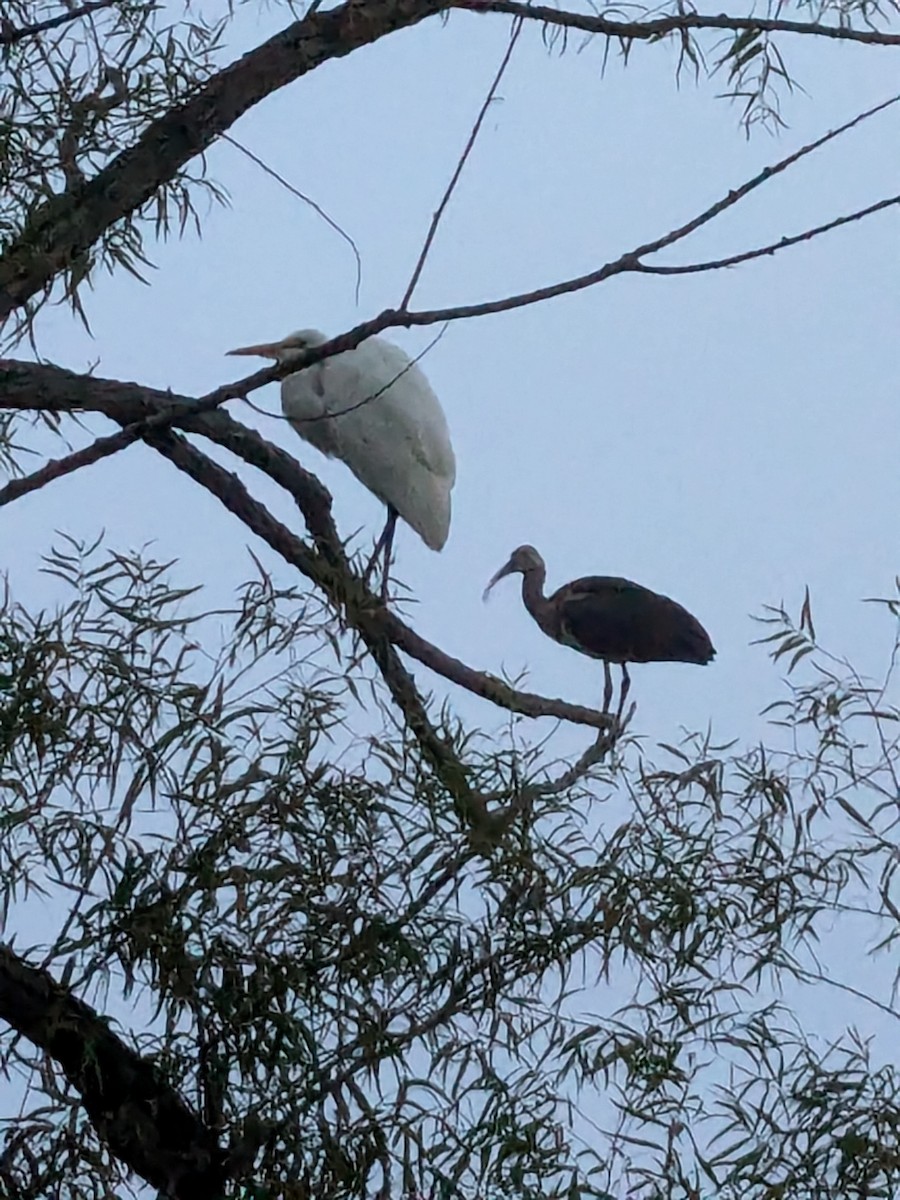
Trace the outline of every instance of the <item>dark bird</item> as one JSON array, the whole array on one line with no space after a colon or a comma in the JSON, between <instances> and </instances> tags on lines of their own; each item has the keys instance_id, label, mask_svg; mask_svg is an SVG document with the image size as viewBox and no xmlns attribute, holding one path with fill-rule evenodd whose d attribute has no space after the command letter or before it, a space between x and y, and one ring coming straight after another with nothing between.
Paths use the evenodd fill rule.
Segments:
<instances>
[{"instance_id":1,"label":"dark bird","mask_svg":"<svg viewBox=\"0 0 900 1200\"><path fill-rule=\"evenodd\" d=\"M622 713L630 685L627 663L675 661L705 665L716 655L709 636L694 616L672 599L621 577L587 576L563 585L548 598L543 593L547 567L539 553L530 545L519 546L504 566L493 576L483 594L483 600L498 581L509 574L522 573L522 601L543 632L556 641L605 663L604 713L609 710L614 688L609 663L621 664L623 677L618 713Z\"/></svg>"}]
</instances>

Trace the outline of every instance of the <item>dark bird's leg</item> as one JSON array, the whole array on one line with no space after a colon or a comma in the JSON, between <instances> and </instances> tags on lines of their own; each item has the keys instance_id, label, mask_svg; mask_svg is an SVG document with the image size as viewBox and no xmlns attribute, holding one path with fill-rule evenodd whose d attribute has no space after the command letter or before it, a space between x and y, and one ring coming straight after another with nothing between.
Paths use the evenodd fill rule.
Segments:
<instances>
[{"instance_id":1,"label":"dark bird's leg","mask_svg":"<svg viewBox=\"0 0 900 1200\"><path fill-rule=\"evenodd\" d=\"M616 717L620 721L624 710L626 698L628 694L630 686L630 677L627 668L627 664L623 662L621 665L622 669L622 685L618 707Z\"/></svg>"},{"instance_id":2,"label":"dark bird's leg","mask_svg":"<svg viewBox=\"0 0 900 1200\"><path fill-rule=\"evenodd\" d=\"M613 694L613 684L610 666L606 660L603 660L605 681L603 703L603 713L609 712Z\"/></svg>"},{"instance_id":3,"label":"dark bird's leg","mask_svg":"<svg viewBox=\"0 0 900 1200\"><path fill-rule=\"evenodd\" d=\"M387 601L390 569L393 543L398 513L393 507L389 505L387 521L383 530L377 541L372 555L364 573L364 578L367 582L379 557L383 554L384 558L384 566L380 593L382 601Z\"/></svg>"}]
</instances>

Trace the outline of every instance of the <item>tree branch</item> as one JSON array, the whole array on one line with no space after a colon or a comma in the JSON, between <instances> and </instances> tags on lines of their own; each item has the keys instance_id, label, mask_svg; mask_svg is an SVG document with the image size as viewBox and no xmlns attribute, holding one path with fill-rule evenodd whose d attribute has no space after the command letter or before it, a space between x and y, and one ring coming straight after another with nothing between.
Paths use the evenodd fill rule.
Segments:
<instances>
[{"instance_id":1,"label":"tree branch","mask_svg":"<svg viewBox=\"0 0 900 1200\"><path fill-rule=\"evenodd\" d=\"M113 7L119 0L90 0L77 7L70 7L67 11L50 18L17 28L7 19L0 20L0 45L10 46L30 37L50 31L89 15Z\"/></svg>"},{"instance_id":2,"label":"tree branch","mask_svg":"<svg viewBox=\"0 0 900 1200\"><path fill-rule=\"evenodd\" d=\"M85 184L52 197L35 211L24 230L0 258L0 322L39 291L48 288L57 274L92 247L113 224L130 216L242 115L264 98L329 60L346 55L401 28L411 26L449 6L442 0L368 0L363 9L356 0L347 2L297 21L210 79L196 94L152 123L134 145L122 152Z\"/></svg>"},{"instance_id":3,"label":"tree branch","mask_svg":"<svg viewBox=\"0 0 900 1200\"><path fill-rule=\"evenodd\" d=\"M645 22L629 23L504 0L368 0L364 8L355 0L347 0L336 8L312 12L214 76L195 95L151 124L140 138L88 181L54 196L35 211L25 229L0 258L0 322L38 292L49 288L57 274L89 250L115 222L128 218L250 108L275 91L331 59L346 55L389 34L452 7L509 14L623 38L654 38L673 31L694 28L754 29L812 34L889 45L900 44L900 36L788 21L681 13ZM620 263L615 269L533 293L523 304L577 289L629 268ZM456 318L517 307L510 299L501 307L468 306L455 312Z\"/></svg>"},{"instance_id":4,"label":"tree branch","mask_svg":"<svg viewBox=\"0 0 900 1200\"><path fill-rule=\"evenodd\" d=\"M332 354L354 347L366 338L395 327L418 327L502 313L586 289L618 275L632 273L652 273L643 260L683 240L747 197L751 193L803 159L874 116L900 102L900 93L873 106L787 155L730 190L696 216L679 226L622 254L592 271L528 291L485 302L421 311L387 309L313 351L306 351L302 362L298 358L292 366L295 370ZM279 369L269 367L232 386L234 394L243 394L279 377ZM785 245L793 245L846 224L848 220L838 219L818 227L806 236L797 235ZM857 220L886 206L880 201L857 215ZM765 251L752 254L756 258Z\"/></svg>"},{"instance_id":5,"label":"tree branch","mask_svg":"<svg viewBox=\"0 0 900 1200\"><path fill-rule=\"evenodd\" d=\"M463 170L476 141L485 117L493 102L524 25L521 21L516 21L500 65L479 111L447 187L437 208L434 213L420 254L416 262L408 285L400 305L401 310L407 308L417 285L444 212L460 179Z\"/></svg>"},{"instance_id":6,"label":"tree branch","mask_svg":"<svg viewBox=\"0 0 900 1200\"><path fill-rule=\"evenodd\" d=\"M221 1200L229 1174L227 1153L216 1138L150 1064L112 1032L106 1020L59 983L46 971L28 965L7 946L0 945L0 1018L56 1062L79 1095L98 1136L125 1165L172 1200Z\"/></svg>"},{"instance_id":7,"label":"tree branch","mask_svg":"<svg viewBox=\"0 0 900 1200\"><path fill-rule=\"evenodd\" d=\"M303 514L321 559L331 564L325 575L308 547L292 534L289 545L278 531L289 532L277 522L265 523L268 512L245 492L241 503L256 506L252 521L244 520L248 509L243 507L236 514L275 549L333 596L341 610L353 601L334 592L334 570L346 575L356 606L376 615L382 637L451 682L499 706L530 717L550 716L599 729L609 728L609 716L585 707L515 690L494 677L469 667L431 644L385 608L351 571L331 516L331 496L321 483L292 457L214 406L246 389L244 384L228 384L198 401L138 385L73 373L54 366L0 359L0 409L64 412L82 411L99 412L133 432L142 422L144 439L160 449L151 436L164 424L175 423L182 429L205 436L264 473L292 496ZM218 477L216 487L244 487L231 473ZM278 369L267 368L250 379L268 381ZM189 472L196 478L201 465L194 461ZM209 474L199 481L208 486Z\"/></svg>"},{"instance_id":8,"label":"tree branch","mask_svg":"<svg viewBox=\"0 0 900 1200\"><path fill-rule=\"evenodd\" d=\"M484 799L470 787L465 767L457 757L451 744L439 734L429 720L424 702L386 634L383 606L350 570L339 545L327 557L308 547L252 497L242 481L190 445L182 436L168 431L147 433L145 441L220 500L223 505L292 566L320 587L365 643L407 725L436 774L450 794L462 824L489 842L497 829L498 819L488 813Z\"/></svg>"},{"instance_id":9,"label":"tree branch","mask_svg":"<svg viewBox=\"0 0 900 1200\"><path fill-rule=\"evenodd\" d=\"M520 0L455 0L454 7L485 14L489 13L510 15L559 27L568 28L625 40L653 40L675 32L710 29L798 34L887 46L900 46L900 34L883 33L875 30L788 20L681 12L649 20L630 22L525 3Z\"/></svg>"},{"instance_id":10,"label":"tree branch","mask_svg":"<svg viewBox=\"0 0 900 1200\"><path fill-rule=\"evenodd\" d=\"M697 273L731 267L763 257L772 255L783 249L809 241L818 236L886 209L900 204L900 195L895 195L798 234L781 238L778 242L720 259L691 264L675 265L652 265L640 264L637 269L640 273L659 275L679 275Z\"/></svg>"}]
</instances>

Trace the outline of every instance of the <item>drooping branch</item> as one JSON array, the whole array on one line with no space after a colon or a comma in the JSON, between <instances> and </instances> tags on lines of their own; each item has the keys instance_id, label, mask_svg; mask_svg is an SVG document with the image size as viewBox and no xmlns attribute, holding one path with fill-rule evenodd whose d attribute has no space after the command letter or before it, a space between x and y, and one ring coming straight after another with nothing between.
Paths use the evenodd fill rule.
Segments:
<instances>
[{"instance_id":1,"label":"drooping branch","mask_svg":"<svg viewBox=\"0 0 900 1200\"><path fill-rule=\"evenodd\" d=\"M190 161L204 151L245 112L276 91L333 58L344 56L397 30L415 24L449 6L438 0L368 0L364 8L355 0L299 20L211 78L192 97L152 123L134 145L125 150L79 188L65 190L37 208L21 235L7 247L0 260L0 321L52 282L56 275L91 248L111 226L136 212Z\"/></svg>"},{"instance_id":2,"label":"drooping branch","mask_svg":"<svg viewBox=\"0 0 900 1200\"><path fill-rule=\"evenodd\" d=\"M0 945L0 1018L56 1062L77 1092L98 1135L115 1157L171 1200L221 1200L229 1173L228 1152L154 1067L113 1033L108 1022L45 971L28 965L7 947Z\"/></svg>"},{"instance_id":3,"label":"drooping branch","mask_svg":"<svg viewBox=\"0 0 900 1200\"><path fill-rule=\"evenodd\" d=\"M795 21L781 18L743 17L693 12L681 12L639 21L626 21L527 3L522 0L455 0L454 6L480 13L509 15L557 27L576 30L624 40L649 40L658 39L672 33L696 30L719 30L794 34L888 46L900 46L900 34L885 33L871 28L859 29L847 25L833 26L810 21Z\"/></svg>"}]
</instances>

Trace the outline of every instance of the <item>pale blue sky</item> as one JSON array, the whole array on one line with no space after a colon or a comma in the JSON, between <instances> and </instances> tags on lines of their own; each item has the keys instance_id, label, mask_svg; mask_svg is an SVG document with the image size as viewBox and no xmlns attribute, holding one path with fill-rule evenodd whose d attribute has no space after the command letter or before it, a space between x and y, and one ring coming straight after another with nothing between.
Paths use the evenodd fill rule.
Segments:
<instances>
[{"instance_id":1,"label":"pale blue sky","mask_svg":"<svg viewBox=\"0 0 900 1200\"><path fill-rule=\"evenodd\" d=\"M418 599L411 621L422 634L479 669L530 670L529 688L590 705L602 694L600 666L547 640L524 611L515 581L497 587L487 607L479 599L486 581L519 542L532 541L547 559L550 588L583 573L623 574L678 599L705 623L719 654L713 666L650 665L632 671L637 731L653 743L711 723L719 741L758 739L761 707L778 696L780 672L750 640L761 634L748 615L782 599L797 614L808 583L821 639L865 670L881 671L894 634L890 621L860 598L891 593L898 568L898 219L895 210L740 269L682 278L623 278L530 309L452 325L422 363L448 414L459 465L450 540L437 556L401 526L397 570ZM354 263L346 246L322 221L227 144L209 153L209 174L231 192L231 207L210 209L202 236L159 247L149 289L122 272L84 296L93 339L62 308L44 311L36 330L44 356L75 371L97 361L97 373L198 394L237 376L242 363L224 358L227 349L313 325L333 334L399 302L429 222L508 40L507 20L454 12L446 27L436 19L327 66L264 102L232 133L326 209L356 240L363 258L362 300L354 302ZM536 26L525 30L430 258L414 305L432 307L492 298L583 272L684 222L758 170L896 90L896 52L797 39L782 43L805 91L783 96L787 131L744 138L735 107L714 97L725 81L675 84L671 49L636 46L626 70L617 59L601 74L603 43L550 55ZM151 450L139 446L22 501L7 513L7 561L22 593L48 601L47 580L33 573L56 528L89 537L105 526L111 544L126 547L156 539L160 557L180 556L183 582L206 581L211 608L251 573L243 527ZM896 148L900 113L891 110L800 164L659 262L694 261L749 249L900 191ZM340 464L325 462L280 422L264 423L240 403L229 409L284 444L332 488L340 530L376 536L383 509ZM505 715L415 667L423 688L447 693L466 719L487 729L502 727ZM256 22L242 9L227 56L235 57L278 25L278 10ZM249 474L254 492L296 527L298 514L273 488ZM554 750L574 754L590 741L589 731L563 729ZM389 334L413 353L424 349L435 330ZM257 543L252 548L281 579L288 569ZM841 1026L851 1011L824 1006L819 1017ZM274 386L253 399L278 412Z\"/></svg>"}]
</instances>

